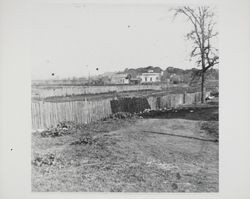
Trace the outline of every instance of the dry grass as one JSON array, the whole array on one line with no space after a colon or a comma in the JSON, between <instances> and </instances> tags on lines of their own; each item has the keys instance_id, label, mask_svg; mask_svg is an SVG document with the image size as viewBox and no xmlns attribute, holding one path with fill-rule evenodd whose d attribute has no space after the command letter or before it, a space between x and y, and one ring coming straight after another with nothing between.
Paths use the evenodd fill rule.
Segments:
<instances>
[{"instance_id":1,"label":"dry grass","mask_svg":"<svg viewBox=\"0 0 250 199\"><path fill-rule=\"evenodd\" d=\"M96 191L119 192L218 192L218 143L195 140L171 136L145 133L143 130L154 130L181 135L183 134L191 136L202 137L210 136L202 121L197 121L182 119L131 119L119 120L110 120L92 123L78 129L75 133L59 137L52 138L50 137L43 138L38 134L32 135L32 160L37 160L38 164L33 162L32 167L32 191ZM216 122L212 124L216 127Z\"/></svg>"}]
</instances>

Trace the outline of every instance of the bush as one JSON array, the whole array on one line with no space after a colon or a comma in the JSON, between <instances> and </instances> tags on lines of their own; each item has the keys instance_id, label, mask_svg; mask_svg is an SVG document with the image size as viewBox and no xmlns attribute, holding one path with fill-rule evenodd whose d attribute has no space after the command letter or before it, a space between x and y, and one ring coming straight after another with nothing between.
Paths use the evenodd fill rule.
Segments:
<instances>
[{"instance_id":1,"label":"bush","mask_svg":"<svg viewBox=\"0 0 250 199\"><path fill-rule=\"evenodd\" d=\"M88 134L83 137L79 138L79 140L72 142L71 145L77 145L86 144L90 144L90 145L94 143L94 139L93 138L90 134Z\"/></svg>"},{"instance_id":2,"label":"bush","mask_svg":"<svg viewBox=\"0 0 250 199\"><path fill-rule=\"evenodd\" d=\"M36 156L32 162L33 165L37 166L48 165L50 166L54 164L55 162L55 154L51 153L47 154L43 155L45 156L39 156L41 155Z\"/></svg>"},{"instance_id":3,"label":"bush","mask_svg":"<svg viewBox=\"0 0 250 199\"><path fill-rule=\"evenodd\" d=\"M41 136L44 137L56 137L65 135L70 134L75 132L77 128L76 124L75 124L72 122L61 122L55 127L53 127L46 130L42 132L41 131Z\"/></svg>"}]
</instances>

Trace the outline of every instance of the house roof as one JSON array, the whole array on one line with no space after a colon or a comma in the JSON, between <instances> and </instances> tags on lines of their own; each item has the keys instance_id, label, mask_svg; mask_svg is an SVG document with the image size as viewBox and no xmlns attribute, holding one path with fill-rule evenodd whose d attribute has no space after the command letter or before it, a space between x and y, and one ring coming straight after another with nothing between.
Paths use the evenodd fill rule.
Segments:
<instances>
[{"instance_id":1,"label":"house roof","mask_svg":"<svg viewBox=\"0 0 250 199\"><path fill-rule=\"evenodd\" d=\"M142 73L141 77L142 76L159 76L161 74L159 73Z\"/></svg>"}]
</instances>

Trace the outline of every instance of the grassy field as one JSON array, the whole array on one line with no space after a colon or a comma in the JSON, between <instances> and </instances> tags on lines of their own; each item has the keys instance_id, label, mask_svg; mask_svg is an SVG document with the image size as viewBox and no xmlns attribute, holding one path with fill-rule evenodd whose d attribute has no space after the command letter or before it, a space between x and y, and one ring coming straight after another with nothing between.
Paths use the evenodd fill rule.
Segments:
<instances>
[{"instance_id":1,"label":"grassy field","mask_svg":"<svg viewBox=\"0 0 250 199\"><path fill-rule=\"evenodd\" d=\"M52 137L48 136L43 136L39 133L32 134L32 191L86 191L97 192L101 191L110 192L218 192L218 122L215 115L218 115L218 106L207 110L203 119L201 113L204 109L199 109L189 112L190 119L186 113L185 118L181 117L169 118L170 117L152 118L131 118L121 119L113 118L97 122L82 126L78 125L71 128L66 135Z\"/></svg>"}]
</instances>

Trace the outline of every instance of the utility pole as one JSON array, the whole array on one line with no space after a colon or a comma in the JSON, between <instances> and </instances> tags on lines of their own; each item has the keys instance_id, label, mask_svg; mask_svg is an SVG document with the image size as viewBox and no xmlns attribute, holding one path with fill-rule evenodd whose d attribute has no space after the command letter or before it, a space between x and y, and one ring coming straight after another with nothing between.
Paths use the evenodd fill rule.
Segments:
<instances>
[{"instance_id":1,"label":"utility pole","mask_svg":"<svg viewBox=\"0 0 250 199\"><path fill-rule=\"evenodd\" d=\"M90 84L90 73L88 65L84 66L87 68L88 74L88 87Z\"/></svg>"}]
</instances>

